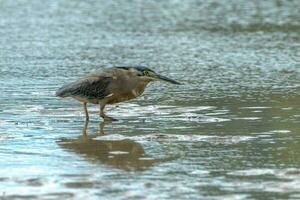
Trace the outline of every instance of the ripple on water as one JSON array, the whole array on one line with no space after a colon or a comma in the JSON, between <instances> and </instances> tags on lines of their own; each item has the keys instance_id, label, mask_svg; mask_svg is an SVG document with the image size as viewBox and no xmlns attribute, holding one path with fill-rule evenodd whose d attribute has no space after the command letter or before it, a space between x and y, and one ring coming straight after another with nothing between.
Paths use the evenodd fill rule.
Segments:
<instances>
[{"instance_id":1,"label":"ripple on water","mask_svg":"<svg viewBox=\"0 0 300 200\"><path fill-rule=\"evenodd\" d=\"M218 117L212 117L215 115L221 115L226 114L226 111L218 112L213 112L217 108L213 106L194 106L196 107L188 106L179 107L173 106L162 106L158 105L154 106L141 106L137 104L121 104L121 105L108 111L111 115L116 116L120 116L126 118L130 117L145 118L153 120L166 121L190 121L194 122L207 123L221 122L232 121L229 119ZM200 114L197 112L204 112L208 114Z\"/></svg>"},{"instance_id":2,"label":"ripple on water","mask_svg":"<svg viewBox=\"0 0 300 200\"><path fill-rule=\"evenodd\" d=\"M0 1L0 143L0 200L3 191L8 199L170 199L300 199L299 176L299 131L299 51L299 2L274 0L264 1L214 1L200 0L180 1L176 0L158 1L57 0L49 1ZM180 81L183 85L150 84L143 95L149 99L141 98L119 105L106 107L108 114L120 120L104 127L105 136L99 135L99 106L89 106L91 120L89 130L96 138L82 138L83 116L81 104L72 100L55 98L54 92L63 84L72 81L93 70L112 66L142 64Z\"/></svg>"},{"instance_id":3,"label":"ripple on water","mask_svg":"<svg viewBox=\"0 0 300 200\"><path fill-rule=\"evenodd\" d=\"M275 133L283 133L284 134L292 132L289 130L273 130L270 132Z\"/></svg>"},{"instance_id":4,"label":"ripple on water","mask_svg":"<svg viewBox=\"0 0 300 200\"><path fill-rule=\"evenodd\" d=\"M96 140L113 140L120 141L118 140L128 139L136 141L143 143L159 141L178 142L207 142L217 144L232 144L251 140L255 139L255 137L249 136L218 136L212 135L187 135L165 134L153 134L134 136L128 136L117 134L112 135L99 136L94 139Z\"/></svg>"},{"instance_id":5,"label":"ripple on water","mask_svg":"<svg viewBox=\"0 0 300 200\"><path fill-rule=\"evenodd\" d=\"M257 169L239 170L228 172L227 175L231 176L236 177L238 181L234 182L230 187L234 187L235 182L237 184L239 189L252 190L262 190L269 192L298 192L300 189L300 176L299 169L292 168L280 169L271 169L267 168L263 169ZM260 184L257 184L258 179L265 180L264 182L260 182ZM244 181L241 181L240 177L244 178ZM254 177L250 180L249 177Z\"/></svg>"}]
</instances>

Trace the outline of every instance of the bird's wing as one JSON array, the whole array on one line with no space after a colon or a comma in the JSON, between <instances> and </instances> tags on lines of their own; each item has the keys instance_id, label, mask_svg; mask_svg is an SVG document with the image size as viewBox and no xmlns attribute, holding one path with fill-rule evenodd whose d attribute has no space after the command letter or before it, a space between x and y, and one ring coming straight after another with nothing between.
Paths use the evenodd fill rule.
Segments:
<instances>
[{"instance_id":1,"label":"bird's wing","mask_svg":"<svg viewBox=\"0 0 300 200\"><path fill-rule=\"evenodd\" d=\"M74 95L84 96L85 97L93 99L93 98L100 99L104 98L105 96L109 95L109 92L107 91L107 87L109 84L112 78L113 77L100 76L102 77L89 77L81 81L81 82L78 88L75 92Z\"/></svg>"},{"instance_id":2,"label":"bird's wing","mask_svg":"<svg viewBox=\"0 0 300 200\"><path fill-rule=\"evenodd\" d=\"M91 99L101 99L105 97L110 94L107 90L107 87L112 79L112 77L108 76L88 76L84 78L77 81L64 86L60 90L67 94L66 96L72 95L75 96L79 96Z\"/></svg>"}]
</instances>

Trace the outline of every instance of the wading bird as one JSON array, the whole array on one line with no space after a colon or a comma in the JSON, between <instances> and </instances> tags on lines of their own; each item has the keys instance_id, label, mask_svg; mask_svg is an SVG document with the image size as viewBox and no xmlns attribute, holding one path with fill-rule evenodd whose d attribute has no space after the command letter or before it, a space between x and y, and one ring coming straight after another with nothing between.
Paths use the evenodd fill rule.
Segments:
<instances>
[{"instance_id":1,"label":"wading bird","mask_svg":"<svg viewBox=\"0 0 300 200\"><path fill-rule=\"evenodd\" d=\"M79 101L83 103L84 112L85 112L86 121L90 120L87 108L87 103L98 104L100 105L100 116L106 121L114 121L115 119L107 116L104 112L104 109L107 104L113 104L133 99L141 95L148 83L155 81L163 81L168 82L174 84L181 84L174 80L158 74L152 70L148 68L144 67L113 67L92 73L74 82L65 85L56 91L56 96L63 97L72 97Z\"/></svg>"}]
</instances>

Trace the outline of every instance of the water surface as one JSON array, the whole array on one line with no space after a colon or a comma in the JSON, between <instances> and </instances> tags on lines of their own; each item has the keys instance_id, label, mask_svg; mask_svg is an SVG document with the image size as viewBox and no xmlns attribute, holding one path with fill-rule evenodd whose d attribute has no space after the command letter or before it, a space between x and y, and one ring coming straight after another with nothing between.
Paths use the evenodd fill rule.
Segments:
<instances>
[{"instance_id":1,"label":"water surface","mask_svg":"<svg viewBox=\"0 0 300 200\"><path fill-rule=\"evenodd\" d=\"M199 1L193 0L183 3L175 0L159 1L36 1L19 0L15 1L0 1L0 94L0 194L6 199L173 199L300 199L300 119L299 98L300 17L298 1ZM114 106L108 107L108 113L119 121L109 124L102 124L98 116L98 106L90 106L90 122L86 131L87 135L82 134L85 125L81 104L71 99L57 99L54 94L57 88L91 71L116 65L142 64L185 84L178 86L152 83L141 98Z\"/></svg>"}]
</instances>

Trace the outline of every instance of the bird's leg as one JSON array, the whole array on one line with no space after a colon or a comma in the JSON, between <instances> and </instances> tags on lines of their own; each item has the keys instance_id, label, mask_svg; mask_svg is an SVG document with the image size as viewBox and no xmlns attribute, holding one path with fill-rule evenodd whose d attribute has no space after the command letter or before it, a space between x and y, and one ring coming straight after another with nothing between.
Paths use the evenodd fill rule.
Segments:
<instances>
[{"instance_id":1,"label":"bird's leg","mask_svg":"<svg viewBox=\"0 0 300 200\"><path fill-rule=\"evenodd\" d=\"M99 112L100 117L104 118L105 114L104 113L105 104L100 104L100 114Z\"/></svg>"},{"instance_id":2,"label":"bird's leg","mask_svg":"<svg viewBox=\"0 0 300 200\"><path fill-rule=\"evenodd\" d=\"M85 118L86 122L89 121L89 116L87 108L87 103L83 103L83 107L85 115Z\"/></svg>"},{"instance_id":3,"label":"bird's leg","mask_svg":"<svg viewBox=\"0 0 300 200\"><path fill-rule=\"evenodd\" d=\"M99 133L100 135L104 135L104 127L106 123L104 122L100 122L99 125Z\"/></svg>"},{"instance_id":4,"label":"bird's leg","mask_svg":"<svg viewBox=\"0 0 300 200\"><path fill-rule=\"evenodd\" d=\"M86 136L87 134L87 130L89 121L85 121L84 126L82 132L83 136Z\"/></svg>"},{"instance_id":5,"label":"bird's leg","mask_svg":"<svg viewBox=\"0 0 300 200\"><path fill-rule=\"evenodd\" d=\"M104 112L105 104L100 104L100 117L102 117L104 121L117 121L117 120L113 118L106 115L105 114Z\"/></svg>"}]
</instances>

